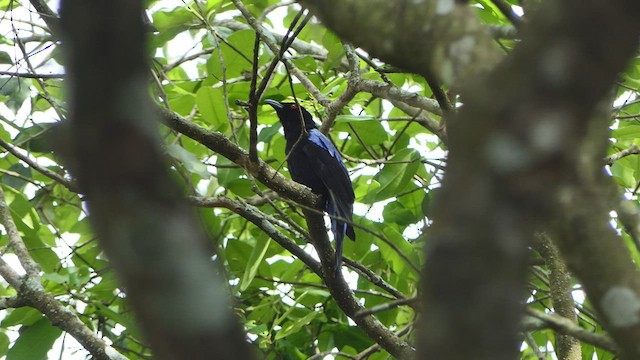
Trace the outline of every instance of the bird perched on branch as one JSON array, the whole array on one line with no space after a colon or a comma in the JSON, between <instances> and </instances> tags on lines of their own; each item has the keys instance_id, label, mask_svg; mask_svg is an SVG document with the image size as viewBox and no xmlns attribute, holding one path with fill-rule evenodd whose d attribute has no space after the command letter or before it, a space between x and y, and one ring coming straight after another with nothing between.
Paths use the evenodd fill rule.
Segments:
<instances>
[{"instance_id":1,"label":"bird perched on branch","mask_svg":"<svg viewBox=\"0 0 640 360\"><path fill-rule=\"evenodd\" d=\"M331 219L331 228L336 245L336 273L340 269L342 254L342 248L345 235L355 241L355 235L352 223L354 196L352 184L346 167L343 162L339 152L327 137L317 129L310 113L305 109L295 103L282 103L269 99L264 102L274 108L284 128L288 168L292 179L297 182L306 185L315 193L321 195L325 205L324 209L329 215Z\"/></svg>"}]
</instances>

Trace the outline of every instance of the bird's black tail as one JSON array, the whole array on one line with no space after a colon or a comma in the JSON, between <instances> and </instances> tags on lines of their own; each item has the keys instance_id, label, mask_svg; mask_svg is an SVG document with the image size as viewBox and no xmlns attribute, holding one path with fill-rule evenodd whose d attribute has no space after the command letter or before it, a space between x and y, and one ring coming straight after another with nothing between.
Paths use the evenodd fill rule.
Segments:
<instances>
[{"instance_id":1,"label":"bird's black tail","mask_svg":"<svg viewBox=\"0 0 640 360\"><path fill-rule=\"evenodd\" d=\"M352 225L343 221L337 219L336 217L350 220L352 211L351 205L340 204L333 192L329 191L330 198L327 205L327 211L331 218L331 227L335 242L336 258L335 267L336 275L340 272L342 259L343 247L343 243L345 235L354 240L355 240L355 234Z\"/></svg>"}]
</instances>

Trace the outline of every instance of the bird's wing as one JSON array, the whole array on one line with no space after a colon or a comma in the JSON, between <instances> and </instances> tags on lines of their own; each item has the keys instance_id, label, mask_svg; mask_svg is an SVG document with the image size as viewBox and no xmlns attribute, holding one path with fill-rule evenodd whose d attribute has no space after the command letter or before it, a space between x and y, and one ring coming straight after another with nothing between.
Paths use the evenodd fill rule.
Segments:
<instances>
[{"instance_id":1,"label":"bird's wing","mask_svg":"<svg viewBox=\"0 0 640 360\"><path fill-rule=\"evenodd\" d=\"M309 159L314 162L316 173L327 189L329 194L329 201L334 205L327 210L333 210L333 214L351 221L352 215L354 198L355 198L351 181L347 170L338 151L329 140L318 129L312 129L309 133L309 141L303 150ZM347 235L354 240L355 236L351 225L347 225ZM335 228L339 224L334 224Z\"/></svg>"},{"instance_id":2,"label":"bird's wing","mask_svg":"<svg viewBox=\"0 0 640 360\"><path fill-rule=\"evenodd\" d=\"M338 151L327 137L325 137L318 129L313 129L309 131L309 136L308 140L315 146L307 145L303 150L309 158L317 162L318 169L317 173L327 188L333 192L339 203L353 204L354 198L354 194L352 184L347 170Z\"/></svg>"}]
</instances>

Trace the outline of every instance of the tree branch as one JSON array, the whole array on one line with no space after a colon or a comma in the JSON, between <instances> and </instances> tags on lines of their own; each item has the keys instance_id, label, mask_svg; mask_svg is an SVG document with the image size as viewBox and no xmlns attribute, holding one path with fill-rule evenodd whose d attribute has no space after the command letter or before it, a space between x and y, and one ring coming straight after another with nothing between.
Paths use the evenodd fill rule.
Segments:
<instances>
[{"instance_id":1,"label":"tree branch","mask_svg":"<svg viewBox=\"0 0 640 360\"><path fill-rule=\"evenodd\" d=\"M493 67L501 56L488 33L487 29L481 25L472 9L464 2L450 2L401 0L401 1L372 0L364 2L357 0L298 0L300 4L310 9L324 24L335 32L342 38L365 50L371 55L396 66L418 74L434 74L437 79L448 85L454 84L460 86L459 82L467 81Z\"/></svg>"},{"instance_id":2,"label":"tree branch","mask_svg":"<svg viewBox=\"0 0 640 360\"><path fill-rule=\"evenodd\" d=\"M354 87L354 83L360 78L359 67L360 63L355 50L350 44L342 44L349 63L349 69L347 87L340 96L326 105L325 109L326 109L325 117L319 129L323 134L328 134L334 123L337 116L342 110L355 96L358 92Z\"/></svg>"},{"instance_id":3,"label":"tree branch","mask_svg":"<svg viewBox=\"0 0 640 360\"><path fill-rule=\"evenodd\" d=\"M619 152L608 156L605 159L605 164L611 166L615 162L620 159L630 155L639 154L640 154L640 146L636 145L637 144L632 144L630 147Z\"/></svg>"},{"instance_id":4,"label":"tree branch","mask_svg":"<svg viewBox=\"0 0 640 360\"><path fill-rule=\"evenodd\" d=\"M23 73L8 71L0 71L0 75L5 75L13 77L25 78L42 79L60 79L65 78L66 74L47 74L27 73Z\"/></svg>"},{"instance_id":5,"label":"tree branch","mask_svg":"<svg viewBox=\"0 0 640 360\"><path fill-rule=\"evenodd\" d=\"M27 306L27 302L23 299L18 296L15 296L11 297L5 297L0 299L0 309L4 310L6 309L17 308L25 306Z\"/></svg>"},{"instance_id":6,"label":"tree branch","mask_svg":"<svg viewBox=\"0 0 640 360\"><path fill-rule=\"evenodd\" d=\"M79 193L80 191L77 184L73 181L69 180L58 174L40 165L28 156L21 153L17 148L1 139L0 140L0 146L2 147L17 158L21 160L34 169L39 172L64 186L72 192Z\"/></svg>"},{"instance_id":7,"label":"tree branch","mask_svg":"<svg viewBox=\"0 0 640 360\"><path fill-rule=\"evenodd\" d=\"M314 272L322 278L322 268L321 264L294 242L277 230L269 220L255 207L246 203L237 202L225 197L218 197L213 199L193 196L187 198L190 203L196 206L205 207L220 207L228 209L248 220L266 233L270 237L284 248L303 262Z\"/></svg>"},{"instance_id":8,"label":"tree branch","mask_svg":"<svg viewBox=\"0 0 640 360\"><path fill-rule=\"evenodd\" d=\"M40 274L41 270L39 265L34 261L28 251L12 218L10 209L6 201L6 197L1 187L0 188L0 221L4 227L9 239L8 247L10 247L18 258L22 267L26 272L28 277L31 277L38 281L40 280Z\"/></svg>"},{"instance_id":9,"label":"tree branch","mask_svg":"<svg viewBox=\"0 0 640 360\"><path fill-rule=\"evenodd\" d=\"M371 315L360 317L355 315L366 310L358 301L341 274L335 271L335 254L333 249L330 244L325 226L321 216L315 212L310 211L303 208L311 236L314 240L314 245L323 265L323 278L335 301L345 314L349 317L372 339L393 356L399 359L413 359L415 355L414 349L407 343L381 324L376 318Z\"/></svg>"},{"instance_id":10,"label":"tree branch","mask_svg":"<svg viewBox=\"0 0 640 360\"><path fill-rule=\"evenodd\" d=\"M553 308L556 313L573 323L574 327L578 327L578 319L575 309L575 304L571 294L572 288L572 278L557 248L547 234L539 234L535 244L538 251L544 259L549 270L549 286ZM559 359L568 360L578 360L582 359L581 342L572 336L559 334L556 338L555 350Z\"/></svg>"},{"instance_id":11,"label":"tree branch","mask_svg":"<svg viewBox=\"0 0 640 360\"><path fill-rule=\"evenodd\" d=\"M7 232L9 239L9 245L13 250L26 272L26 276L21 276L7 264L4 260L0 257L0 274L18 293L18 297L13 300L7 299L3 305L10 306L27 305L36 308L50 320L52 324L69 333L90 353L98 359L126 360L126 358L109 346L95 334L71 311L67 309L51 295L45 291L41 283L40 274L40 268L30 255L11 216L4 192L0 186L0 221Z\"/></svg>"},{"instance_id":12,"label":"tree branch","mask_svg":"<svg viewBox=\"0 0 640 360\"><path fill-rule=\"evenodd\" d=\"M210 242L169 173L157 128L158 118L148 93L144 25L141 20L142 1L116 0L104 3L80 0L68 0L62 3L61 14L69 78L74 80L68 83L70 136L79 184L86 196L93 227L104 250L126 290L128 303L134 309L141 328L158 359L206 359L214 355L221 359L254 358L233 310L227 286L212 262L206 244Z\"/></svg>"},{"instance_id":13,"label":"tree branch","mask_svg":"<svg viewBox=\"0 0 640 360\"><path fill-rule=\"evenodd\" d=\"M34 7L51 32L51 34L55 37L59 36L61 28L60 27L60 21L57 15L55 14L44 0L30 0L31 5Z\"/></svg>"},{"instance_id":14,"label":"tree branch","mask_svg":"<svg viewBox=\"0 0 640 360\"><path fill-rule=\"evenodd\" d=\"M373 80L360 79L354 83L354 86L357 90L367 92L379 97L393 101L399 101L415 108L421 109L438 115L442 115L443 111L435 100L422 96L414 92L410 92L394 86Z\"/></svg>"},{"instance_id":15,"label":"tree branch","mask_svg":"<svg viewBox=\"0 0 640 360\"><path fill-rule=\"evenodd\" d=\"M548 327L562 334L564 334L584 342L588 343L606 350L615 354L619 352L617 347L611 338L605 335L597 334L580 327L574 322L562 316L551 313L544 313L535 309L527 308L527 314L542 321L543 324L531 323L525 327L525 330L537 330L543 327Z\"/></svg>"},{"instance_id":16,"label":"tree branch","mask_svg":"<svg viewBox=\"0 0 640 360\"><path fill-rule=\"evenodd\" d=\"M274 240L302 261L322 279L323 275L321 264L308 254L295 243L278 231L264 213L251 204L234 201L228 198L224 197L209 198L196 196L190 196L186 198L192 205L202 207L219 207L226 208L232 211L246 219L261 229ZM373 284L379 287L390 294L396 299L403 300L407 297L379 276L361 264L348 258L344 258L345 263Z\"/></svg>"},{"instance_id":17,"label":"tree branch","mask_svg":"<svg viewBox=\"0 0 640 360\"><path fill-rule=\"evenodd\" d=\"M165 125L174 130L192 139L233 162L246 170L258 180L276 192L301 204L315 208L319 205L319 201L318 196L314 194L306 187L287 179L278 173L270 166L259 158L257 163L250 162L248 153L243 149L229 140L226 136L219 132L213 131L209 131L193 123L188 121L179 115L163 108L157 108Z\"/></svg>"}]
</instances>

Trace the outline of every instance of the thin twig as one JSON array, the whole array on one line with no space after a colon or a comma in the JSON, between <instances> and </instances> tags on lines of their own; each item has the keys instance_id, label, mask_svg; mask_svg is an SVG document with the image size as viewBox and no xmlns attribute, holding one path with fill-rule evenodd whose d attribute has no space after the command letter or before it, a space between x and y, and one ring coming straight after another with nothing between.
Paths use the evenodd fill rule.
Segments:
<instances>
[{"instance_id":1,"label":"thin twig","mask_svg":"<svg viewBox=\"0 0 640 360\"><path fill-rule=\"evenodd\" d=\"M621 159L622 158L627 156L636 154L640 154L640 146L636 145L637 144L632 144L630 147L619 152L611 155L605 158L605 164L611 166L616 161Z\"/></svg>"},{"instance_id":2,"label":"thin twig","mask_svg":"<svg viewBox=\"0 0 640 360\"><path fill-rule=\"evenodd\" d=\"M10 153L16 157L24 162L31 167L44 175L61 184L71 191L77 193L81 192L78 185L74 182L65 178L58 174L38 164L27 156L20 153L18 149L1 139L0 140L0 146L6 149Z\"/></svg>"},{"instance_id":3,"label":"thin twig","mask_svg":"<svg viewBox=\"0 0 640 360\"><path fill-rule=\"evenodd\" d=\"M407 305L415 309L417 308L419 299L417 298L408 298L406 299L401 299L397 300L387 303L379 305L358 313L354 316L359 317L369 315L389 310L394 309L401 306Z\"/></svg>"},{"instance_id":4,"label":"thin twig","mask_svg":"<svg viewBox=\"0 0 640 360\"><path fill-rule=\"evenodd\" d=\"M350 71L348 77L347 88L337 98L326 105L326 111L325 118L320 126L320 130L323 134L327 134L333 125L337 116L340 112L355 96L358 92L354 84L360 79L359 68L360 63L354 48L349 44L346 43L342 45L349 63Z\"/></svg>"},{"instance_id":5,"label":"thin twig","mask_svg":"<svg viewBox=\"0 0 640 360\"><path fill-rule=\"evenodd\" d=\"M540 320L542 320L545 327L549 327L560 333L572 336L580 340L614 353L618 352L617 346L609 336L595 333L582 328L575 324L570 320L558 315L551 313L545 313L531 308L527 308L526 313L531 316Z\"/></svg>"},{"instance_id":6,"label":"thin twig","mask_svg":"<svg viewBox=\"0 0 640 360\"><path fill-rule=\"evenodd\" d=\"M2 75L21 78L42 79L61 79L66 77L66 74L50 74L28 73L24 73L8 71L0 71L0 75Z\"/></svg>"}]
</instances>

